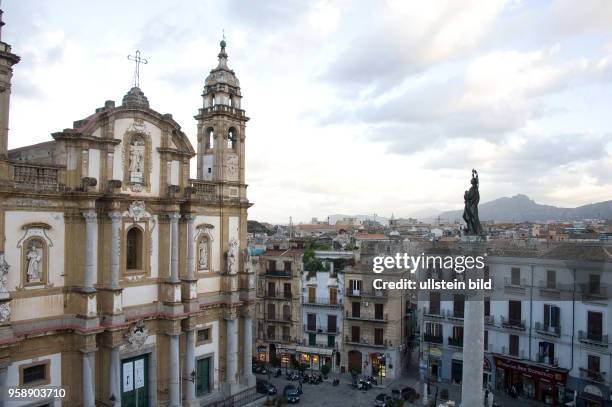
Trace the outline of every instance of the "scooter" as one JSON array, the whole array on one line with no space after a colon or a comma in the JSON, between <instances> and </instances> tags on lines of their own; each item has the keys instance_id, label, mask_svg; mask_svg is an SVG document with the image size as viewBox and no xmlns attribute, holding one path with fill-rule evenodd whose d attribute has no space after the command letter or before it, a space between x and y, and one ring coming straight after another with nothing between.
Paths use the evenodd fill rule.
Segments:
<instances>
[{"instance_id":1,"label":"scooter","mask_svg":"<svg viewBox=\"0 0 612 407\"><path fill-rule=\"evenodd\" d=\"M372 385L377 385L377 380L372 376L366 376L365 379L367 381Z\"/></svg>"}]
</instances>

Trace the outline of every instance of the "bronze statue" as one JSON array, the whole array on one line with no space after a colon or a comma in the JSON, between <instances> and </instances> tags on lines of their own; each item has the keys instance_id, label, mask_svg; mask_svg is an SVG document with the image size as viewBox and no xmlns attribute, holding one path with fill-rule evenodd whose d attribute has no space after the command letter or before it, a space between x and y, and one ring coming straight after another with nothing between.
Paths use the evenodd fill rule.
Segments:
<instances>
[{"instance_id":1,"label":"bronze statue","mask_svg":"<svg viewBox=\"0 0 612 407\"><path fill-rule=\"evenodd\" d=\"M466 223L465 235L482 235L482 228L479 220L478 211L478 206L480 197L479 194L479 182L477 170L472 169L472 176L470 189L464 193L465 208L464 209L463 218Z\"/></svg>"}]
</instances>

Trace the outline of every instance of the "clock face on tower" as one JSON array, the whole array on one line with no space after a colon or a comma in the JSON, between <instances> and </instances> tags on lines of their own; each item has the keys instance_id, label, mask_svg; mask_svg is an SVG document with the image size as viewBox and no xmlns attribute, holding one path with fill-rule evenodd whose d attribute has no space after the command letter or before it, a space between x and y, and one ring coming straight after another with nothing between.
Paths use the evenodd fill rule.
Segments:
<instances>
[{"instance_id":1,"label":"clock face on tower","mask_svg":"<svg viewBox=\"0 0 612 407\"><path fill-rule=\"evenodd\" d=\"M231 155L227 156L226 163L226 169L227 179L230 181L237 181L238 179L238 159L237 155Z\"/></svg>"}]
</instances>

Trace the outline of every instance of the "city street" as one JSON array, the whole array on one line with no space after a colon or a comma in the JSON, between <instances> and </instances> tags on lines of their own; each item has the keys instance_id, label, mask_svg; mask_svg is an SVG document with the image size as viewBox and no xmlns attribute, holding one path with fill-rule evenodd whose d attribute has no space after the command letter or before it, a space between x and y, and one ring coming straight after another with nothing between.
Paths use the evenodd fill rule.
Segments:
<instances>
[{"instance_id":1,"label":"city street","mask_svg":"<svg viewBox=\"0 0 612 407\"><path fill-rule=\"evenodd\" d=\"M390 395L392 388L397 388L408 385L415 386L415 381L408 378L404 378L385 388L374 387L366 391L357 390L352 388L349 375L330 375L330 379L334 377L340 378L340 385L333 387L330 381L325 381L319 385L305 384L302 385L303 394L300 399L299 405L313 407L345 407L349 406L362 407L370 407L374 406L374 399L380 393L385 393ZM290 384L297 385L297 382L291 382L285 379L284 375L278 378L271 377L269 381L276 386L278 392L281 394L285 385ZM258 379L268 380L267 375L257 375ZM405 407L411 404L405 403Z\"/></svg>"}]
</instances>

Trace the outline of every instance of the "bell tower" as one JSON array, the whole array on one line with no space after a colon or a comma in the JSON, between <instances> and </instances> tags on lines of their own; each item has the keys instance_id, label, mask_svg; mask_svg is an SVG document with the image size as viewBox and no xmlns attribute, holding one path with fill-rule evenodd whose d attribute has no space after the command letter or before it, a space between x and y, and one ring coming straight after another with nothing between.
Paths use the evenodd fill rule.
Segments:
<instances>
[{"instance_id":1,"label":"bell tower","mask_svg":"<svg viewBox=\"0 0 612 407\"><path fill-rule=\"evenodd\" d=\"M195 117L198 122L197 176L200 180L233 184L240 188L245 182L245 124L249 120L241 106L242 98L239 81L233 70L229 69L227 62L226 43L223 39L220 44L221 49L218 55L218 66L212 70L206 79L203 94L203 106Z\"/></svg>"},{"instance_id":2,"label":"bell tower","mask_svg":"<svg viewBox=\"0 0 612 407\"><path fill-rule=\"evenodd\" d=\"M0 10L0 178L6 178L7 165L4 161L7 157L8 147L8 138L9 116L10 104L11 82L13 70L12 67L20 61L20 57L11 52L11 46L1 39L1 30L5 23L2 20L2 10Z\"/></svg>"}]
</instances>

